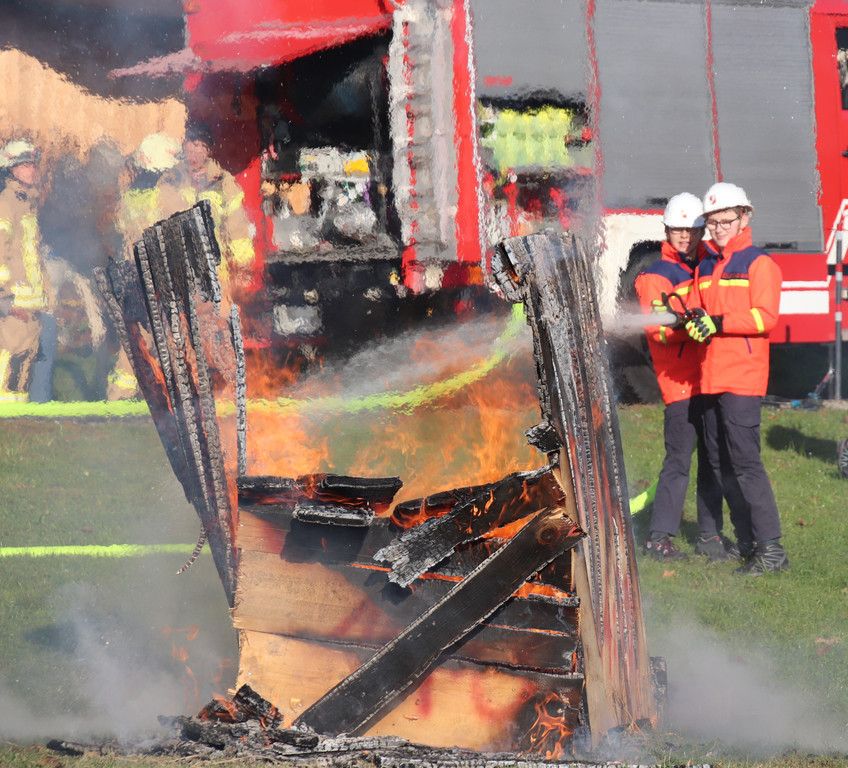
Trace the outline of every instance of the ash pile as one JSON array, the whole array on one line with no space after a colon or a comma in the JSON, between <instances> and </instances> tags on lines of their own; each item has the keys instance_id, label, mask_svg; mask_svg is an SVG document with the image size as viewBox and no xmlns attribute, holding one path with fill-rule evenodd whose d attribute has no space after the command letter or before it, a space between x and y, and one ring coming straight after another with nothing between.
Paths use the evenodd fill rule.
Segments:
<instances>
[{"instance_id":1,"label":"ash pile","mask_svg":"<svg viewBox=\"0 0 848 768\"><path fill-rule=\"evenodd\" d=\"M47 747L56 753L68 756L128 756L210 761L255 760L271 765L277 764L349 768L353 765L372 765L384 768L522 768L553 766L560 768L646 768L652 764L639 760L640 734L622 729L615 743L617 754L630 753L637 762L617 760L607 762L539 759L538 755L439 748L414 743L398 737L365 737L319 735L308 728L283 728L283 717L275 706L260 696L247 685L242 685L231 700L215 699L194 716L159 716L160 723L169 734L155 740L129 744L113 742L95 744L56 740L48 742Z\"/></svg>"}]
</instances>

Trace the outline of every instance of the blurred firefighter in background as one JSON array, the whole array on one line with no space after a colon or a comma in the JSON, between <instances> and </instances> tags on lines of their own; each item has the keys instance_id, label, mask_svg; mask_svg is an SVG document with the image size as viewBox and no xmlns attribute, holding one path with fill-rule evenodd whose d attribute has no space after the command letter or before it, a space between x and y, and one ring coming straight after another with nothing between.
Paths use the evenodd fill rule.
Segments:
<instances>
[{"instance_id":1,"label":"blurred firefighter in background","mask_svg":"<svg viewBox=\"0 0 848 768\"><path fill-rule=\"evenodd\" d=\"M209 200L216 233L221 249L221 263L218 270L223 298L222 314L227 315L231 304L239 304L251 281L254 257L253 228L243 207L244 193L234 176L225 170L212 158L213 140L211 130L202 123L190 123L186 128L182 159L175 167L164 174L157 185L163 218L185 210L202 200Z\"/></svg>"},{"instance_id":2,"label":"blurred firefighter in background","mask_svg":"<svg viewBox=\"0 0 848 768\"><path fill-rule=\"evenodd\" d=\"M43 314L50 312L51 303L44 264L41 237L38 221L40 154L31 143L22 138L6 143L0 150L0 169L5 185L0 193L0 402L27 402L34 363L38 354Z\"/></svg>"},{"instance_id":3,"label":"blurred firefighter in background","mask_svg":"<svg viewBox=\"0 0 848 768\"><path fill-rule=\"evenodd\" d=\"M118 209L117 224L121 239L121 254L126 261L134 259L133 246L142 236L144 230L163 218L162 207L160 203L161 192L157 185L163 173L174 168L179 161L180 143L166 133L154 133L144 138L135 153L128 158L120 183L122 191ZM108 377L107 397L110 401L135 398L139 396L137 381L125 349L121 348L115 366Z\"/></svg>"}]
</instances>

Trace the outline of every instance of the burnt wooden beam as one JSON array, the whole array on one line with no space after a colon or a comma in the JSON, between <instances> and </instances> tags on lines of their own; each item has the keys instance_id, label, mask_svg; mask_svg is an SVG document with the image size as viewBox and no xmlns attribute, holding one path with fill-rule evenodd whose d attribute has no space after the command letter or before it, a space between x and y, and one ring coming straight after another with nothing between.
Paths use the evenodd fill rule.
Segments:
<instances>
[{"instance_id":1,"label":"burnt wooden beam","mask_svg":"<svg viewBox=\"0 0 848 768\"><path fill-rule=\"evenodd\" d=\"M296 719L295 725L305 726L319 733L356 733L428 671L444 650L458 641L500 606L534 573L577 543L585 535L563 510L559 508L540 512L484 563L374 655L370 660L332 689Z\"/></svg>"},{"instance_id":2,"label":"burnt wooden beam","mask_svg":"<svg viewBox=\"0 0 848 768\"><path fill-rule=\"evenodd\" d=\"M472 486L467 486L438 492L425 497L401 502L392 509L391 518L392 522L403 530L409 529L431 517L438 517L448 512L458 505L494 488L495 483L489 483Z\"/></svg>"},{"instance_id":3,"label":"burnt wooden beam","mask_svg":"<svg viewBox=\"0 0 848 768\"><path fill-rule=\"evenodd\" d=\"M238 307L234 304L231 308L229 322L236 362L236 419L237 441L237 476L244 476L247 472L247 401L246 360Z\"/></svg>"},{"instance_id":4,"label":"burnt wooden beam","mask_svg":"<svg viewBox=\"0 0 848 768\"><path fill-rule=\"evenodd\" d=\"M535 447L541 452L547 454L558 452L563 447L555 429L546 420L524 431L529 444Z\"/></svg>"},{"instance_id":5,"label":"burnt wooden beam","mask_svg":"<svg viewBox=\"0 0 848 768\"><path fill-rule=\"evenodd\" d=\"M239 476L236 481L240 505L268 506L272 505L291 506L311 502L342 507L368 507L378 511L387 508L403 484L399 477L367 478L318 473L293 478L273 476Z\"/></svg>"},{"instance_id":6,"label":"burnt wooden beam","mask_svg":"<svg viewBox=\"0 0 848 768\"><path fill-rule=\"evenodd\" d=\"M480 493L457 505L443 516L426 519L423 523L409 530L375 554L374 559L391 564L389 580L406 587L419 576L446 558L461 544L475 540L495 529L514 522L536 512L563 506L564 495L549 466L532 472L520 472L512 474L486 488Z\"/></svg>"},{"instance_id":7,"label":"burnt wooden beam","mask_svg":"<svg viewBox=\"0 0 848 768\"><path fill-rule=\"evenodd\" d=\"M293 519L304 522L328 525L338 525L352 527L368 527L374 516L374 510L367 506L348 506L314 500L305 500L296 502L292 511Z\"/></svg>"},{"instance_id":8,"label":"burnt wooden beam","mask_svg":"<svg viewBox=\"0 0 848 768\"><path fill-rule=\"evenodd\" d=\"M142 238L134 246L135 264L112 265L97 278L153 417L169 459L202 523L202 535L208 542L228 600L232 606L235 589L235 552L232 545L234 526L215 406L215 392L234 388L237 371L235 345L242 340L237 328L220 316L221 294L217 271L220 255L208 202L204 202L145 229Z\"/></svg>"},{"instance_id":9,"label":"burnt wooden beam","mask_svg":"<svg viewBox=\"0 0 848 768\"><path fill-rule=\"evenodd\" d=\"M587 696L593 737L643 719L656 719L656 705L652 690L634 542L620 436L596 292L597 265L584 243L569 233L559 234L549 230L525 237L512 238L502 243L493 259L493 273L507 300L522 301L533 333L535 363L542 416L564 448L548 454L551 463L556 465L563 485L573 487L579 524L588 534L573 554L574 580L580 601L581 627L586 658ZM542 444L553 449L554 443L546 438Z\"/></svg>"}]
</instances>

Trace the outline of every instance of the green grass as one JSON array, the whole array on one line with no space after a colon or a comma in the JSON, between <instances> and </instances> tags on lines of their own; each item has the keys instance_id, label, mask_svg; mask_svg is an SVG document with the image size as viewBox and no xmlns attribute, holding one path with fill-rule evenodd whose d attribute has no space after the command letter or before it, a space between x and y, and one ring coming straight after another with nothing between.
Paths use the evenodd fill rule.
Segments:
<instances>
[{"instance_id":1,"label":"green grass","mask_svg":"<svg viewBox=\"0 0 848 768\"><path fill-rule=\"evenodd\" d=\"M663 729L649 739L647 758L664 765L706 762L728 766L848 766L847 758L831 754L845 741L848 716L848 571L844 550L848 539L847 486L835 465L835 442L848 434L847 412L828 410L810 412L765 410L763 426L763 455L778 501L792 572L755 579L735 577L732 564L710 564L695 556L671 568L639 556L641 583L650 653L667 658L672 694L666 720L677 723L683 711L702 711L707 733ZM207 552L187 574L176 577L183 555L163 554L118 559L74 557L0 558L0 737L23 743L64 736L82 723L96 722L105 735L142 722L155 729L157 714L191 714L234 681L235 640L224 595ZM170 468L153 425L145 418L102 420L0 420L0 547L134 543L194 543L198 522ZM458 416L456 411L397 417L348 416L310 425L335 448L338 468L367 463L357 446L363 433L411 434L413 442L437 442ZM633 496L654 482L662 460L662 409L654 406L630 406L619 409L629 486ZM0 765L59 765L44 747L0 747ZM517 461L526 461L521 432L539 416L532 391L516 407L517 438L507 453ZM394 469L406 479L429 454L388 441ZM769 717L749 739L727 739L722 729L758 709ZM60 758L61 765L88 768L140 764L133 758ZM694 488L690 488L679 545L691 554L694 535ZM770 747L769 737L798 728L799 744ZM633 518L637 541L645 537L649 509ZM435 490L441 487L439 472L426 472L417 482ZM183 761L150 761L144 765L183 765Z\"/></svg>"},{"instance_id":2,"label":"green grass","mask_svg":"<svg viewBox=\"0 0 848 768\"><path fill-rule=\"evenodd\" d=\"M690 487L679 544L690 556L690 561L668 565L643 558L639 561L650 653L669 656L669 677L693 681L696 685L685 694L702 699L705 723L721 723L746 706L773 712L773 719L750 732L752 744L796 732L803 741L820 744L822 749L848 743L848 572L842 544L848 539L848 517L845 513L848 482L840 477L835 460L835 441L848 435L844 411L773 411L763 411L763 456L780 509L784 544L793 566L791 572L754 579L733 575L734 563L707 563L693 554L692 542L696 533L694 487ZM659 450L662 428L661 409L631 406L622 413L623 441L631 486L641 487L656 477L663 456ZM634 519L637 542L646 538L650 513L648 509ZM710 670L672 669L671 658L682 664L710 666ZM699 645L714 647L717 642L722 649L716 656L697 649ZM680 643L685 642L689 653L681 653ZM751 696L750 702L739 701L740 696Z\"/></svg>"},{"instance_id":3,"label":"green grass","mask_svg":"<svg viewBox=\"0 0 848 768\"><path fill-rule=\"evenodd\" d=\"M188 554L170 553L140 557L96 558L80 556L0 557L0 735L44 736L54 727L60 732L72 731L82 722L102 722L105 730L126 727L116 716L133 696L140 702L126 717L155 726L157 714L175 713L207 701L218 665L236 655L224 594L207 553L184 576L175 576ZM31 546L139 544L188 544L189 551L200 530L197 518L169 466L157 434L149 419L126 419L107 422L0 420L0 549ZM201 681L196 693L192 674Z\"/></svg>"}]
</instances>

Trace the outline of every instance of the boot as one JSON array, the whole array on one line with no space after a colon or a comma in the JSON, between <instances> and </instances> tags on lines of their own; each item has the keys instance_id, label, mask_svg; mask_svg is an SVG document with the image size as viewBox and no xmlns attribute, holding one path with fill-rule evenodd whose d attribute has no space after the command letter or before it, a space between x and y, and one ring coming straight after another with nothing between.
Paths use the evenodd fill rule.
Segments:
<instances>
[{"instance_id":1,"label":"boot","mask_svg":"<svg viewBox=\"0 0 848 768\"><path fill-rule=\"evenodd\" d=\"M750 560L754 553L755 546L753 542L740 539L735 543L723 537L725 542L727 551L731 559L747 562Z\"/></svg>"},{"instance_id":2,"label":"boot","mask_svg":"<svg viewBox=\"0 0 848 768\"><path fill-rule=\"evenodd\" d=\"M643 553L658 561L663 562L681 561L688 560L688 555L678 550L672 541L670 536L663 534L652 534L652 538L644 544Z\"/></svg>"},{"instance_id":3,"label":"boot","mask_svg":"<svg viewBox=\"0 0 848 768\"><path fill-rule=\"evenodd\" d=\"M754 551L751 559L742 566L733 572L740 575L760 576L768 572L778 572L788 570L792 567L778 538L755 544Z\"/></svg>"},{"instance_id":4,"label":"boot","mask_svg":"<svg viewBox=\"0 0 848 768\"><path fill-rule=\"evenodd\" d=\"M737 560L740 559L738 546L727 538L719 534L704 536L698 536L695 543L695 554L706 556L709 563L733 559Z\"/></svg>"}]
</instances>

